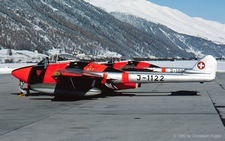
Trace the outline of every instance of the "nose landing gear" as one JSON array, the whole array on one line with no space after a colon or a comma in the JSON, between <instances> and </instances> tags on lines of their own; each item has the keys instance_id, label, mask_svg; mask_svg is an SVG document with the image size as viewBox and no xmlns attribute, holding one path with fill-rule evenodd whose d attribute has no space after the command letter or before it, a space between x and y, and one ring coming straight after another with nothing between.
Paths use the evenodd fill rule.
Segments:
<instances>
[{"instance_id":1,"label":"nose landing gear","mask_svg":"<svg viewBox=\"0 0 225 141\"><path fill-rule=\"evenodd\" d=\"M25 85L24 87L25 83L21 81L19 81L19 86L20 94L17 96L21 96L19 97L24 96L28 96L30 93L29 86L27 83L26 86Z\"/></svg>"}]
</instances>

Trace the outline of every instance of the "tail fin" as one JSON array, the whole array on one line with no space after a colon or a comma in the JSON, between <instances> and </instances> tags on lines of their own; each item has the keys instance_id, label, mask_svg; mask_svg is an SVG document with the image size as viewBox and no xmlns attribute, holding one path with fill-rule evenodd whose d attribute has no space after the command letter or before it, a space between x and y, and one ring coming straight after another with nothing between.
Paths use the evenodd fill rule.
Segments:
<instances>
[{"instance_id":1,"label":"tail fin","mask_svg":"<svg viewBox=\"0 0 225 141\"><path fill-rule=\"evenodd\" d=\"M217 67L217 63L216 59L212 56L210 55L208 55L206 56L196 63L192 69L192 70L197 71L200 73L205 73L216 74Z\"/></svg>"}]
</instances>

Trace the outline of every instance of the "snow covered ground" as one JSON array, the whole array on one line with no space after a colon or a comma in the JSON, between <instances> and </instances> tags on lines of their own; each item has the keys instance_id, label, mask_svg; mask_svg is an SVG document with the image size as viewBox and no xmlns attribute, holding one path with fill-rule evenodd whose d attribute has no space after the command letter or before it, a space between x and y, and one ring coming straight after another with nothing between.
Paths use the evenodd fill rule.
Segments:
<instances>
[{"instance_id":1,"label":"snow covered ground","mask_svg":"<svg viewBox=\"0 0 225 141\"><path fill-rule=\"evenodd\" d=\"M4 74L11 73L11 71L17 68L23 67L26 66L34 65L34 63L2 63L4 64L0 64L0 74Z\"/></svg>"},{"instance_id":2,"label":"snow covered ground","mask_svg":"<svg viewBox=\"0 0 225 141\"><path fill-rule=\"evenodd\" d=\"M44 58L48 56L47 55L41 54L36 51L32 52L33 51L24 50L4 49L0 49L0 63L10 63L14 62L18 63L31 62L38 62Z\"/></svg>"},{"instance_id":3,"label":"snow covered ground","mask_svg":"<svg viewBox=\"0 0 225 141\"><path fill-rule=\"evenodd\" d=\"M175 67L188 68L192 68L197 61L149 61L149 63L157 65L163 67ZM17 68L31 65L34 65L34 63L3 63L5 64L0 64L0 74L6 74L11 73L12 70ZM217 72L225 72L225 61L217 61Z\"/></svg>"},{"instance_id":4,"label":"snow covered ground","mask_svg":"<svg viewBox=\"0 0 225 141\"><path fill-rule=\"evenodd\" d=\"M40 61L41 60L46 57L46 55L38 53L39 52L34 52L23 50L11 50L11 52L9 52L9 49L1 49L0 52L0 74L6 74L11 73L11 71L17 68L33 65ZM195 60L191 61L148 61L149 63L157 65L163 67L175 67L188 68L192 68L197 61L193 61ZM220 72L225 72L225 61L217 61L217 71ZM49 50L48 53L52 55L60 53L59 52L59 50L55 49L51 50ZM10 62L17 62L15 63L5 63L7 59ZM29 63L24 63L26 62L31 62ZM8 54L12 53L11 54L11 55Z\"/></svg>"}]
</instances>

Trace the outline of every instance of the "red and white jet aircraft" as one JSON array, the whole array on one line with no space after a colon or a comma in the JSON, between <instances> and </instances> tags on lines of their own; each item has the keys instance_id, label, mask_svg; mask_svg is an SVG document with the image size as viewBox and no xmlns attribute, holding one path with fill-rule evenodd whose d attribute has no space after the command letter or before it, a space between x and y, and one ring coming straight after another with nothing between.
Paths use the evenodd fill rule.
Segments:
<instances>
[{"instance_id":1,"label":"red and white jet aircraft","mask_svg":"<svg viewBox=\"0 0 225 141\"><path fill-rule=\"evenodd\" d=\"M145 66L141 66L142 69L150 68L150 71L140 71L140 65L138 71L132 70L134 71L122 70L116 69L103 64L78 62L66 62L49 64L47 58L36 65L32 66L23 67L12 71L12 75L19 79L20 83L20 90L22 93L26 93L30 90L56 95L69 95L86 96L95 95L103 93L113 92L115 90L128 89L140 87L142 83L163 83L172 82L176 83L185 82L207 82L212 81L215 79L217 67L217 63L214 57L210 55L208 55L196 63L192 68L186 69L179 69L180 71L171 71L174 73L171 73L170 69L164 68L162 72L162 68L154 67L152 68ZM25 89L22 85L26 82L27 86ZM158 68L160 71L154 71Z\"/></svg>"}]
</instances>

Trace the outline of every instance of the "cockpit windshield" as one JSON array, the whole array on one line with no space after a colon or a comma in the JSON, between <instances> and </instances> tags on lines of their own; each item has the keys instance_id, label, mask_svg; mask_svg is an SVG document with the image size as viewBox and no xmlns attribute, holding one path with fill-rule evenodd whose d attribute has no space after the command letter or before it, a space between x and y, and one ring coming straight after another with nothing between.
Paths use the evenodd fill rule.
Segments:
<instances>
[{"instance_id":1,"label":"cockpit windshield","mask_svg":"<svg viewBox=\"0 0 225 141\"><path fill-rule=\"evenodd\" d=\"M47 57L45 58L36 65L40 65L38 66L42 65L41 66L43 65L45 69L48 65L49 63L49 58Z\"/></svg>"}]
</instances>

